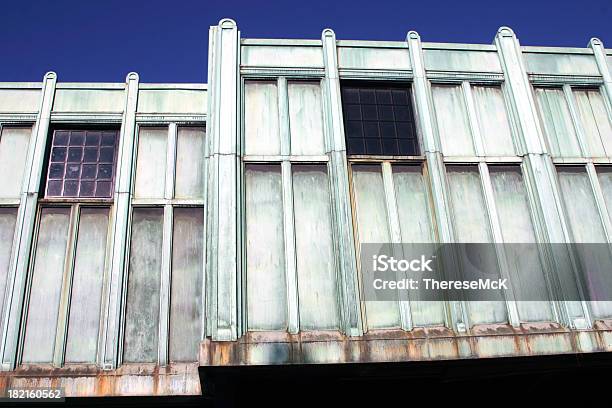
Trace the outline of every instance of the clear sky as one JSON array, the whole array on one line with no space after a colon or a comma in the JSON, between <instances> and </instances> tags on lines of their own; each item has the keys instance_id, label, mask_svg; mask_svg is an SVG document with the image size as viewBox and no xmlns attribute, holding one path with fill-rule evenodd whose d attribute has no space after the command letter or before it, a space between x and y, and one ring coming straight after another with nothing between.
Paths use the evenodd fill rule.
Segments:
<instances>
[{"instance_id":1,"label":"clear sky","mask_svg":"<svg viewBox=\"0 0 612 408\"><path fill-rule=\"evenodd\" d=\"M612 47L612 0L489 0L467 1L425 0L304 0L300 1L164 0L133 1L127 0L3 0L0 12L0 81L39 81L47 70L57 71L59 81L122 82L129 71L138 71L142 82L206 82L207 68L208 28L226 16L237 21L243 37L260 38L320 38L321 30L327 27L333 28L338 39L404 40L408 30L417 30L424 41L445 42L491 43L498 27L504 25L512 27L522 44L585 47L592 36L600 37L608 49Z\"/></svg>"}]
</instances>

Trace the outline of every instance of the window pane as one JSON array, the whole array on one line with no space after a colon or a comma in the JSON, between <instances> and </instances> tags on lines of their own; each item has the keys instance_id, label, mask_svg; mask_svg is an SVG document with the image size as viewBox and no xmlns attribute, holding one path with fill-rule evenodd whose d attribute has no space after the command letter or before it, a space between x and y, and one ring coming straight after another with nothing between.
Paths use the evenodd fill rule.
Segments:
<instances>
[{"instance_id":1,"label":"window pane","mask_svg":"<svg viewBox=\"0 0 612 408\"><path fill-rule=\"evenodd\" d=\"M53 358L55 338L58 318L58 312L65 267L65 262L70 216L70 208L43 208L40 217L40 224L34 258L31 289L23 350L23 363L40 363L51 362Z\"/></svg>"},{"instance_id":2,"label":"window pane","mask_svg":"<svg viewBox=\"0 0 612 408\"><path fill-rule=\"evenodd\" d=\"M484 142L485 153L489 156L509 156L515 154L512 140L511 131L502 91L501 87L485 86L472 86L472 90L475 104L478 116L479 129Z\"/></svg>"},{"instance_id":3,"label":"window pane","mask_svg":"<svg viewBox=\"0 0 612 408\"><path fill-rule=\"evenodd\" d=\"M447 156L474 156L474 151L471 133L468 120L467 111L464 100L461 86L447 85L433 85L432 90L433 98L442 148L443 154Z\"/></svg>"},{"instance_id":4,"label":"window pane","mask_svg":"<svg viewBox=\"0 0 612 408\"><path fill-rule=\"evenodd\" d=\"M541 117L543 123L549 146L550 152L553 156L574 157L578 157L581 155L579 146L569 110L564 94L563 90L559 88L535 88L536 98Z\"/></svg>"},{"instance_id":5,"label":"window pane","mask_svg":"<svg viewBox=\"0 0 612 408\"><path fill-rule=\"evenodd\" d=\"M503 167L490 167L490 173L495 199L495 204L499 220L504 243L511 244L524 244L536 242L535 232L531 219L527 195L522 176L519 168ZM549 299L548 291L537 247L533 245L509 245L504 246L512 283L520 295L518 299L540 299L545 300ZM546 301L518 301L517 305L521 321L549 321L553 319L553 314L550 303Z\"/></svg>"},{"instance_id":6,"label":"window pane","mask_svg":"<svg viewBox=\"0 0 612 408\"><path fill-rule=\"evenodd\" d=\"M559 181L564 201L567 220L571 229L573 242L580 243L606 243L606 237L597 207L592 189L587 173L583 167L560 167L558 171ZM609 254L597 249L602 247L596 245L594 251L589 251L590 246L580 246L583 251L580 255L580 261L588 279L585 283L588 291L608 293L612 285L612 275L602 276L598 273L588 271L600 271L599 265L609 265L612 261ZM612 302L591 302L593 313L596 317L607 317L612 316ZM605 198L607 186L602 185Z\"/></svg>"},{"instance_id":7,"label":"window pane","mask_svg":"<svg viewBox=\"0 0 612 408\"><path fill-rule=\"evenodd\" d=\"M161 261L163 234L163 208L134 208L132 222L132 230L129 267L124 349L124 361L129 362L156 362L158 357L158 337Z\"/></svg>"},{"instance_id":8,"label":"window pane","mask_svg":"<svg viewBox=\"0 0 612 408\"><path fill-rule=\"evenodd\" d=\"M0 180L3 180L0 184L0 198L18 198L20 195L28 149L29 141L32 130L31 128L18 128L4 127L0 136Z\"/></svg>"},{"instance_id":9,"label":"window pane","mask_svg":"<svg viewBox=\"0 0 612 408\"><path fill-rule=\"evenodd\" d=\"M0 313L3 309L5 292L10 264L12 250L14 243L14 232L17 215L17 208L0 208ZM0 322L0 330L2 327L2 322Z\"/></svg>"},{"instance_id":10,"label":"window pane","mask_svg":"<svg viewBox=\"0 0 612 408\"><path fill-rule=\"evenodd\" d=\"M345 133L347 139L346 143L349 154L388 155L418 155L419 151L412 109L410 88L384 85L361 85L343 85L342 93Z\"/></svg>"},{"instance_id":11,"label":"window pane","mask_svg":"<svg viewBox=\"0 0 612 408\"><path fill-rule=\"evenodd\" d=\"M118 131L97 131L57 130L53 136L49 166L46 194L47 197L85 197L112 198L112 187L114 179L115 157Z\"/></svg>"},{"instance_id":12,"label":"window pane","mask_svg":"<svg viewBox=\"0 0 612 408\"><path fill-rule=\"evenodd\" d=\"M425 181L420 166L403 166L393 166L393 179L402 240L403 243L412 243L421 244L434 242L430 210ZM419 301L419 291L412 291L410 301L413 324L417 326L438 325L443 325L445 321L444 306L443 302Z\"/></svg>"},{"instance_id":13,"label":"window pane","mask_svg":"<svg viewBox=\"0 0 612 408\"><path fill-rule=\"evenodd\" d=\"M72 285L68 332L65 358L66 362L85 362L94 363L96 359L101 308L103 278L104 274L109 212L109 208L82 208L80 216Z\"/></svg>"},{"instance_id":14,"label":"window pane","mask_svg":"<svg viewBox=\"0 0 612 408\"><path fill-rule=\"evenodd\" d=\"M252 165L246 167L245 175L246 189L247 287L248 319L248 328L254 330L266 330L285 329L287 324L284 242L283 212L281 178L281 169L279 165Z\"/></svg>"},{"instance_id":15,"label":"window pane","mask_svg":"<svg viewBox=\"0 0 612 408\"><path fill-rule=\"evenodd\" d=\"M590 89L576 89L573 90L582 126L588 147L590 156L598 157L612 156L612 126L601 94L598 90Z\"/></svg>"},{"instance_id":16,"label":"window pane","mask_svg":"<svg viewBox=\"0 0 612 408\"><path fill-rule=\"evenodd\" d=\"M367 243L390 243L390 238L381 167L380 165L352 165L352 173L355 201L355 210L357 219L358 239L360 244ZM400 323L399 303L390 301L366 301L366 314L368 327L372 329L399 327Z\"/></svg>"},{"instance_id":17,"label":"window pane","mask_svg":"<svg viewBox=\"0 0 612 408\"><path fill-rule=\"evenodd\" d=\"M276 82L256 81L247 81L244 86L245 90L245 117L244 121L245 137L245 154L268 154L275 155L280 154L280 147L278 109L278 94Z\"/></svg>"},{"instance_id":18,"label":"window pane","mask_svg":"<svg viewBox=\"0 0 612 408\"><path fill-rule=\"evenodd\" d=\"M174 208L172 260L171 308L170 315L169 355L171 361L197 361L201 334L203 259L203 220L204 212L203 208Z\"/></svg>"},{"instance_id":19,"label":"window pane","mask_svg":"<svg viewBox=\"0 0 612 408\"><path fill-rule=\"evenodd\" d=\"M179 127L177 138L177 155L176 166L175 189L175 197L180 198L203 198L203 168L204 146L205 128L193 128Z\"/></svg>"},{"instance_id":20,"label":"window pane","mask_svg":"<svg viewBox=\"0 0 612 408\"><path fill-rule=\"evenodd\" d=\"M339 325L339 319L336 301L337 296L336 285L336 271L332 235L330 196L326 165L293 165L293 193L295 220L295 231L299 300L300 327L305 330L337 329Z\"/></svg>"},{"instance_id":21,"label":"window pane","mask_svg":"<svg viewBox=\"0 0 612 408\"><path fill-rule=\"evenodd\" d=\"M323 128L323 116L322 109L321 88L319 82L288 82L289 111L291 140L291 153L295 155L321 154L325 154L325 146Z\"/></svg>"},{"instance_id":22,"label":"window pane","mask_svg":"<svg viewBox=\"0 0 612 408\"><path fill-rule=\"evenodd\" d=\"M490 233L490 225L481 185L480 176L477 168L469 166L453 166L447 168L450 191L451 205L453 216L456 241L462 243L492 243L492 237ZM507 321L505 303L501 301L473 301L467 302L469 318L472 324L498 323ZM497 261L489 250L479 256L482 263L479 269L497 271ZM470 254L462 253L460 255L462 260L467 260ZM469 261L462 261L463 266Z\"/></svg>"},{"instance_id":23,"label":"window pane","mask_svg":"<svg viewBox=\"0 0 612 408\"><path fill-rule=\"evenodd\" d=\"M139 198L163 198L165 191L166 163L166 159L168 132L168 128L150 128L142 127L139 131L136 169L135 196Z\"/></svg>"}]
</instances>

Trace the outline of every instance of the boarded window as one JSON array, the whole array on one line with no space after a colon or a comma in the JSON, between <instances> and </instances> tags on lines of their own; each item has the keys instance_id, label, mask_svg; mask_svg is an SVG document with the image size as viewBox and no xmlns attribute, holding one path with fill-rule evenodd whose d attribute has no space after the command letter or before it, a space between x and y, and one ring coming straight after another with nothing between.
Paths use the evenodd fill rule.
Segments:
<instances>
[{"instance_id":1,"label":"boarded window","mask_svg":"<svg viewBox=\"0 0 612 408\"><path fill-rule=\"evenodd\" d=\"M342 99L347 150L348 154L387 155L419 155L419 148L416 134L411 93L409 87L401 87L384 85L367 85L348 83L342 86Z\"/></svg>"},{"instance_id":2,"label":"boarded window","mask_svg":"<svg viewBox=\"0 0 612 408\"><path fill-rule=\"evenodd\" d=\"M385 200L385 192L383 182L381 165L352 165L352 172L353 186L355 201L355 210L357 219L358 239L360 244L367 243L380 243L391 242ZM372 329L383 328L400 328L400 315L398 303L390 301L366 301L366 314L368 327Z\"/></svg>"},{"instance_id":3,"label":"boarded window","mask_svg":"<svg viewBox=\"0 0 612 408\"><path fill-rule=\"evenodd\" d=\"M531 219L527 194L520 169L516 167L490 167L490 173L498 218L504 243L511 244L524 244L536 242L535 231ZM546 283L537 247L533 245L504 245L510 276L515 290L521 295L517 296L521 301L517 303L520 318L524 321L552 321L553 315L550 302L546 301L549 297ZM544 301L523 301L541 299Z\"/></svg>"},{"instance_id":4,"label":"boarded window","mask_svg":"<svg viewBox=\"0 0 612 408\"><path fill-rule=\"evenodd\" d=\"M276 82L264 81L246 81L244 86L245 98L244 115L245 153L255 155L280 155L279 115L278 94Z\"/></svg>"},{"instance_id":5,"label":"boarded window","mask_svg":"<svg viewBox=\"0 0 612 408\"><path fill-rule=\"evenodd\" d=\"M168 128L152 128L144 127L139 130L136 168L135 195L138 198L163 198L165 191L167 148L168 132Z\"/></svg>"},{"instance_id":6,"label":"boarded window","mask_svg":"<svg viewBox=\"0 0 612 408\"><path fill-rule=\"evenodd\" d=\"M508 117L501 88L492 86L472 86L472 91L477 112L479 129L484 144L485 154L488 156L510 156L515 154Z\"/></svg>"},{"instance_id":7,"label":"boarded window","mask_svg":"<svg viewBox=\"0 0 612 408\"><path fill-rule=\"evenodd\" d=\"M53 136L48 171L46 197L79 197L112 198L113 190L115 175L115 163L118 138L118 131L70 130L55 130Z\"/></svg>"},{"instance_id":8,"label":"boarded window","mask_svg":"<svg viewBox=\"0 0 612 408\"><path fill-rule=\"evenodd\" d=\"M295 222L295 234L299 300L300 327L305 330L337 329L339 325L339 316L336 301L336 271L333 246L330 195L326 165L293 165L293 191Z\"/></svg>"},{"instance_id":9,"label":"boarded window","mask_svg":"<svg viewBox=\"0 0 612 408\"><path fill-rule=\"evenodd\" d=\"M607 240L588 175L584 167L561 167L557 170L565 208L567 221L571 228L573 242L580 243L605 243ZM593 246L583 245L578 248L581 250L579 258L583 269L588 277L587 282L583 282L587 290L593 293L602 293L602 288L607 288L607 294L612 287L612 275L608 274L603 275L592 272L601 270L598 265L609 265L612 261L610 253L600 250L601 246ZM597 317L612 317L612 302L592 302L593 314ZM603 187L605 196L607 187L604 183ZM593 247L593 251L588 250Z\"/></svg>"},{"instance_id":10,"label":"boarded window","mask_svg":"<svg viewBox=\"0 0 612 408\"><path fill-rule=\"evenodd\" d=\"M412 243L421 244L434 242L433 229L426 184L426 180L423 175L421 166L395 165L392 169L396 203L392 203L397 209L401 234L401 241L407 244ZM410 301L410 307L413 325L418 326L443 325L445 321L444 302L424 301L419 301L420 297L419 291L412 291Z\"/></svg>"},{"instance_id":11,"label":"boarded window","mask_svg":"<svg viewBox=\"0 0 612 408\"><path fill-rule=\"evenodd\" d=\"M456 241L466 243L493 243L492 236L490 230L490 224L481 184L480 176L477 168L472 166L450 166L447 170ZM480 301L476 302L467 302L469 319L472 324L498 323L507 321L505 303L501 301ZM480 270L488 270L493 271L498 270L497 261L491 251L487 251L477 257L472 255L472 259L478 259L482 263L478 266ZM470 254L461 253L460 258L463 266L469 265ZM461 267L465 271L468 267Z\"/></svg>"},{"instance_id":12,"label":"boarded window","mask_svg":"<svg viewBox=\"0 0 612 408\"><path fill-rule=\"evenodd\" d=\"M466 106L461 86L457 85L433 85L432 88L433 99L443 154L446 156L474 156L474 149Z\"/></svg>"},{"instance_id":13,"label":"boarded window","mask_svg":"<svg viewBox=\"0 0 612 408\"><path fill-rule=\"evenodd\" d=\"M204 213L203 208L174 208L172 259L171 302L169 346L170 361L197 361L198 350L201 337L203 258L203 221Z\"/></svg>"},{"instance_id":14,"label":"boarded window","mask_svg":"<svg viewBox=\"0 0 612 408\"><path fill-rule=\"evenodd\" d=\"M2 305L4 305L4 299L9 271L14 239L14 233L17 216L17 208L0 208L0 313L2 310ZM2 323L0 323L0 328L2 328Z\"/></svg>"},{"instance_id":15,"label":"boarded window","mask_svg":"<svg viewBox=\"0 0 612 408\"><path fill-rule=\"evenodd\" d=\"M179 127L177 138L175 193L175 198L183 198L202 199L204 189L203 168L205 128L201 127Z\"/></svg>"},{"instance_id":16,"label":"boarded window","mask_svg":"<svg viewBox=\"0 0 612 408\"><path fill-rule=\"evenodd\" d=\"M281 171L280 165L248 165L245 172L246 192L246 231L248 327L252 330L272 330L285 329L287 325L287 315L285 267L283 213Z\"/></svg>"},{"instance_id":17,"label":"boarded window","mask_svg":"<svg viewBox=\"0 0 612 408\"><path fill-rule=\"evenodd\" d=\"M289 113L290 124L291 144L291 153L294 155L320 155L325 153L325 145L323 127L323 117L321 91L320 82L288 82L288 89Z\"/></svg>"},{"instance_id":18,"label":"boarded window","mask_svg":"<svg viewBox=\"0 0 612 408\"><path fill-rule=\"evenodd\" d=\"M570 157L577 157L581 156L580 149L568 105L562 88L536 88L535 90L538 107L547 139L550 152L553 156Z\"/></svg>"},{"instance_id":19,"label":"boarded window","mask_svg":"<svg viewBox=\"0 0 612 408\"><path fill-rule=\"evenodd\" d=\"M65 338L66 344L64 359L66 363L96 363L97 357L102 301L102 290L105 273L108 237L109 207L72 207L43 207L40 214L40 223L33 261L32 279L22 360L26 363L48 363L62 360L62 346ZM58 322L62 322L68 327L58 327Z\"/></svg>"},{"instance_id":20,"label":"boarded window","mask_svg":"<svg viewBox=\"0 0 612 408\"><path fill-rule=\"evenodd\" d=\"M64 272L65 272L70 214L70 208L43 208L40 217L40 226L34 254L34 263L23 350L22 361L26 363L49 363L53 361L57 324Z\"/></svg>"},{"instance_id":21,"label":"boarded window","mask_svg":"<svg viewBox=\"0 0 612 408\"><path fill-rule=\"evenodd\" d=\"M157 362L158 354L160 295L161 264L163 232L163 208L134 208L132 219L132 229L129 268L124 347L124 361L129 362Z\"/></svg>"},{"instance_id":22,"label":"boarded window","mask_svg":"<svg viewBox=\"0 0 612 408\"><path fill-rule=\"evenodd\" d=\"M605 203L607 210L608 215L612 220L612 167L598 167L597 170L598 178L602 191L604 198Z\"/></svg>"},{"instance_id":23,"label":"boarded window","mask_svg":"<svg viewBox=\"0 0 612 408\"><path fill-rule=\"evenodd\" d=\"M601 93L596 89L574 89L573 92L576 102L586 143L589 151L589 155L593 157L599 157L612 156L612 125Z\"/></svg>"},{"instance_id":24,"label":"boarded window","mask_svg":"<svg viewBox=\"0 0 612 408\"><path fill-rule=\"evenodd\" d=\"M65 361L77 363L94 363L96 359L101 311L102 294L109 215L109 208L82 208L80 215L72 281L71 300Z\"/></svg>"},{"instance_id":25,"label":"boarded window","mask_svg":"<svg viewBox=\"0 0 612 408\"><path fill-rule=\"evenodd\" d=\"M28 149L29 142L32 130L31 128L21 128L3 127L0 136L0 180L3 180L0 184L0 198L19 198L21 192Z\"/></svg>"}]
</instances>

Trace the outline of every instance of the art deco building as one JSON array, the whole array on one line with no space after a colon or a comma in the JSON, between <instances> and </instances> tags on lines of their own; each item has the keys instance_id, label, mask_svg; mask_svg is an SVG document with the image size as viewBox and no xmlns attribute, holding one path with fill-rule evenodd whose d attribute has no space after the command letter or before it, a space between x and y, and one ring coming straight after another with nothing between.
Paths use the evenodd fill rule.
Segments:
<instances>
[{"instance_id":1,"label":"art deco building","mask_svg":"<svg viewBox=\"0 0 612 408\"><path fill-rule=\"evenodd\" d=\"M363 298L359 256L364 242L612 243L612 52L594 37L586 48L522 47L512 29L501 27L490 44L427 43L411 30L404 41L339 41L332 30L323 30L320 40L244 39L233 20L225 19L209 30L208 84L149 84L130 72L123 83L62 83L61 72L46 74L41 83L0 83L0 387L63 387L68 397L193 396L210 393L225 372L225 386L255 367L257 375L306 376L314 367L341 368L358 377L362 368L395 370L469 362L485 367L491 361L512 372L515 361L546 365L549 360L567 368L612 351L612 304L566 295L580 291L581 283L559 276L580 262L545 252L532 254L529 285L541 300L528 302L505 297L497 301L369 301ZM520 262L499 263L514 286L524 283Z\"/></svg>"}]
</instances>

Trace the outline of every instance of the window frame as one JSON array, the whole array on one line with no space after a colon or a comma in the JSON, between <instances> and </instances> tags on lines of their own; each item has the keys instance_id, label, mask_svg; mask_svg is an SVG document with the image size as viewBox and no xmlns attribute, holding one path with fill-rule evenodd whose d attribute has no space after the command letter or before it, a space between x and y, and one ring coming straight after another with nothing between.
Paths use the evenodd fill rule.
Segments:
<instances>
[{"instance_id":1,"label":"window frame","mask_svg":"<svg viewBox=\"0 0 612 408\"><path fill-rule=\"evenodd\" d=\"M348 142L348 137L345 129L343 137L348 159L388 158L394 158L400 160L406 160L424 158L424 144L420 135L414 87L413 81L401 80L369 80L347 79L340 80L340 98L342 101L342 88L346 86L351 87L358 87L376 89L384 88L389 89L406 89L409 94L409 106L411 110L411 114L413 118L413 128L415 140L415 144L419 154L413 155L392 155L378 154L374 155L368 154L357 154L349 153ZM348 120L346 115L344 102L341 102L342 112L342 123L344 128L346 128Z\"/></svg>"},{"instance_id":2,"label":"window frame","mask_svg":"<svg viewBox=\"0 0 612 408\"><path fill-rule=\"evenodd\" d=\"M56 334L54 333L54 345L53 360L47 363L56 367L75 366L86 364L95 364L102 367L103 361L104 335L103 331L104 311L107 306L110 281L110 266L112 254L111 246L113 230L112 216L113 212L113 204L107 201L103 202L77 202L57 201L53 202L39 200L37 206L35 227L32 244L30 250L28 270L22 314L21 326L17 352L16 365L39 365L39 363L24 363L23 358L30 299L32 292L32 285L43 210L47 208L57 209L62 208L69 210L69 222L67 228L67 240L57 318ZM68 331L69 319L72 297L71 293L74 277L76 254L79 232L80 212L84 209L106 209L108 213L107 237L105 250L101 292L100 317L97 344L96 361L88 363L66 363L65 359L68 340Z\"/></svg>"},{"instance_id":3,"label":"window frame","mask_svg":"<svg viewBox=\"0 0 612 408\"><path fill-rule=\"evenodd\" d=\"M432 104L432 119L437 130L438 140L440 144L439 148L442 153L445 162L462 163L494 162L505 163L522 162L521 155L524 149L519 141L517 124L510 97L507 83L505 81L493 80L489 81L473 79L467 80L429 79L429 91ZM435 105L432 88L437 85L448 86L458 86L466 109L466 118L469 129L469 133L474 151L474 155L446 155L442 150L442 142ZM476 101L472 88L475 86L494 87L500 88L503 97L503 101L510 131L511 141L513 145L515 153L511 155L498 156L488 155L485 148L486 144L484 140L486 136L481 134L478 111L476 107Z\"/></svg>"},{"instance_id":4,"label":"window frame","mask_svg":"<svg viewBox=\"0 0 612 408\"><path fill-rule=\"evenodd\" d=\"M345 83L353 85L362 83L372 86L383 84L396 85L396 87L405 87L409 89L411 106L414 119L414 126L416 141L420 155L386 155L349 154L347 149L348 182L353 226L354 243L357 262L357 271L359 286L361 318L364 332L381 329L370 329L368 325L366 301L364 300L363 277L360 264L361 254L359 234L359 227L357 217L357 204L353 171L354 166L365 165L381 166L381 174L385 188L385 208L396 208L395 191L392 168L394 164L398 165L420 167L428 204L427 209L432 230L432 242L440 242L439 232L436 226L436 217L431 188L433 181L430 176L428 168L428 163L423 140L422 131L417 112L417 106L413 81L399 80L387 80L371 81L349 80L341 82L341 86ZM397 301L400 317L400 330L411 331L414 327L411 312L410 300ZM392 240L398 239L399 223L399 218L396 211L393 215L387 214L389 231ZM449 309L445 300L441 300L444 304L444 325L449 327L451 319ZM343 110L343 127L346 122ZM398 241L401 242L401 232Z\"/></svg>"},{"instance_id":5,"label":"window frame","mask_svg":"<svg viewBox=\"0 0 612 408\"><path fill-rule=\"evenodd\" d=\"M43 171L40 184L40 193L38 201L45 203L75 203L80 202L103 203L114 203L117 179L117 172L120 165L119 160L120 156L119 151L121 148L121 129L112 125L83 124L79 125L63 124L59 123L50 127L47 137L48 141L45 151L45 157L43 163ZM56 131L112 131L116 133L116 138L113 161L113 176L111 179L111 189L109 197L83 197L77 196L73 197L55 196L47 196L47 191L51 161L51 155L53 147L53 139ZM61 180L65 180L64 176Z\"/></svg>"},{"instance_id":6,"label":"window frame","mask_svg":"<svg viewBox=\"0 0 612 408\"><path fill-rule=\"evenodd\" d=\"M532 88L533 96L536 101L535 108L544 139L546 150L550 155L554 164L557 165L574 164L578 165L590 163L599 164L612 164L612 154L607 157L603 157L599 156L595 157L591 155L582 120L573 90L590 91L597 91L603 99L611 126L612 126L612 107L606 97L605 90L603 85L589 84L549 83L532 83ZM580 151L580 155L575 157L565 157L561 155L554 155L552 150L550 137L546 131L544 115L540 108L536 93L536 89L559 89L563 92L564 100L567 105L570 115L569 119L572 125L577 143Z\"/></svg>"},{"instance_id":7,"label":"window frame","mask_svg":"<svg viewBox=\"0 0 612 408\"><path fill-rule=\"evenodd\" d=\"M240 120L240 153L241 157L239 178L242 182L242 200L241 205L243 209L241 222L242 230L246 232L246 223L245 170L248 165L279 165L281 174L281 187L283 215L285 266L284 270L287 287L286 299L287 303L287 332L296 333L302 331L300 323L297 260L294 223L295 215L293 200L293 165L320 165L325 166L330 195L330 218L332 231L336 229L334 225L337 221L333 212L333 195L332 172L330 154L330 132L328 120L326 113L327 104L325 98L324 79L320 77L306 77L286 75L270 76L247 76L241 75L240 90L242 97L240 107L241 117L245 118L246 104L246 83L250 81L276 82L279 111L278 123L279 131L279 154L247 154L245 150L245 143L246 133L244 120ZM321 98L322 127L324 144L324 151L320 154L294 154L291 150L291 139L289 105L289 82L296 82L315 83L319 86ZM247 279L248 272L246 266L242 279L243 290L241 296L244 306L244 320L246 331L253 331L248 328L248 314ZM337 287L335 295L337 316L341 316L340 292ZM248 263L247 258L246 238L241 243L241 249L244 266ZM333 262L337 265L339 261L337 251L334 247ZM343 323L338 320L338 328Z\"/></svg>"},{"instance_id":8,"label":"window frame","mask_svg":"<svg viewBox=\"0 0 612 408\"><path fill-rule=\"evenodd\" d=\"M132 222L134 209L143 208L159 208L163 209L162 227L163 231L160 278L160 303L158 327L158 355L155 365L165 365L173 363L185 363L185 361L174 361L170 355L170 319L172 275L172 243L174 235L174 209L179 208L195 208L204 212L202 238L206 248L206 188L203 189L201 198L182 199L174 197L176 177L177 147L179 128L201 128L204 132L202 144L202 165L204 169L202 173L203 182L206 181L207 174L206 169L208 159L205 155L207 139L206 124L200 122L157 121L136 124L131 178L131 203L128 211L129 227L126 242L126 277L123 288L123 295L126 300L122 305L122 322L120 326L118 364L148 364L144 362L124 362L125 328L127 316L127 291L129 276L129 266L131 254L131 240L133 228ZM134 196L137 175L138 149L140 138L140 130L144 128L161 128L167 128L165 168L165 183L164 196L157 198L139 198ZM205 282L204 273L206 261L206 255L205 250L202 255L202 278L201 296L202 300L200 322L200 341L204 338L205 326ZM197 361L197 356L191 362Z\"/></svg>"}]
</instances>

